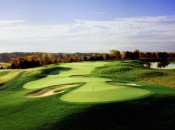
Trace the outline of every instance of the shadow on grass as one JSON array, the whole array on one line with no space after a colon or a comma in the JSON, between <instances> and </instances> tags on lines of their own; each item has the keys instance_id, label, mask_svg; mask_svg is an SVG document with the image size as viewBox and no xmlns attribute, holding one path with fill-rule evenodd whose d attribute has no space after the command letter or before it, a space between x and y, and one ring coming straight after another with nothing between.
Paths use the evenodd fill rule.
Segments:
<instances>
[{"instance_id":1,"label":"shadow on grass","mask_svg":"<svg viewBox=\"0 0 175 130\"><path fill-rule=\"evenodd\" d=\"M148 97L143 99L127 102L116 103L102 104L95 105L91 107L84 110L83 112L74 114L69 116L65 119L49 128L45 128L47 129L65 130L70 130L77 129L75 130L83 129L94 130L101 129L99 130L106 129L113 129L117 130L130 129L163 129L175 129L175 97L171 96L159 97L161 96L151 96L153 97Z\"/></svg>"},{"instance_id":2,"label":"shadow on grass","mask_svg":"<svg viewBox=\"0 0 175 130\"><path fill-rule=\"evenodd\" d=\"M57 75L61 72L59 71L67 71L71 70L71 68L65 67L53 67L55 68L51 68L45 69L43 70L43 74L52 75Z\"/></svg>"},{"instance_id":3,"label":"shadow on grass","mask_svg":"<svg viewBox=\"0 0 175 130\"><path fill-rule=\"evenodd\" d=\"M6 89L15 90L21 90L23 89L23 85L28 82L37 80L43 78L47 77L49 75L57 75L61 72L59 71L66 71L71 70L71 68L61 67L55 67L51 68L46 68L40 71L43 71L39 74L37 74L30 76L24 76L23 78L23 73L24 75L25 71L20 72L16 77L8 81L4 84L0 86L0 90Z\"/></svg>"}]
</instances>

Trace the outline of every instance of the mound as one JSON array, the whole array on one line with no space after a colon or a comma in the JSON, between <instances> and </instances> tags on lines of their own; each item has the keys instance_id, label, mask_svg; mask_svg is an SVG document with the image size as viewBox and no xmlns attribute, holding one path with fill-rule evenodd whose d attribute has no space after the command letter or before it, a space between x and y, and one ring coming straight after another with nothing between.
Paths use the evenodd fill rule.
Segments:
<instances>
[{"instance_id":1,"label":"mound","mask_svg":"<svg viewBox=\"0 0 175 130\"><path fill-rule=\"evenodd\" d=\"M61 100L68 102L87 103L93 103L108 102L112 102L129 100L139 98L141 98L150 94L151 92L148 90L137 88L126 86L116 86L102 82L90 82L77 89L65 94L62 97L61 95Z\"/></svg>"}]
</instances>

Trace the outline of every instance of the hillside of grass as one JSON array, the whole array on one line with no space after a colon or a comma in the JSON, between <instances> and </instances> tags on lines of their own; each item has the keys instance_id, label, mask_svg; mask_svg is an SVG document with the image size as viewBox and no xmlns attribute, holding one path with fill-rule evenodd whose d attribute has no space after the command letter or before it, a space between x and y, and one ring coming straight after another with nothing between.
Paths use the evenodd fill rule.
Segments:
<instances>
[{"instance_id":1,"label":"hillside of grass","mask_svg":"<svg viewBox=\"0 0 175 130\"><path fill-rule=\"evenodd\" d=\"M79 63L73 63L57 65L52 65L30 69L18 70L18 74L4 83L0 88L0 130L11 130L13 129L17 130L42 129L49 130L53 129L57 130L88 129L117 129L121 130L126 129L175 129L175 90L166 84L167 85L158 85L155 83L150 83L142 79L146 78L159 77L173 76L175 70L155 70L143 68L143 65L138 61L117 61L113 62L96 62L96 64L89 62L91 66L85 62ZM69 89L64 93L54 95L40 98L29 98L25 96L34 91L50 86L51 84L64 83L62 80L66 81L66 83L72 83L78 77L78 82L82 82L82 74L84 78L97 76L96 78L109 79L106 81L130 82L138 84L141 86L130 86L130 88L137 88L151 91L152 95L142 98L120 102L98 103L84 103L66 102L60 99L65 94L69 94L69 92L76 92L77 88L73 88ZM7 76L14 71L9 69L8 72L0 71L0 76ZM83 71L78 70L82 63L85 67ZM59 81L60 75L64 77ZM54 83L50 83L53 79ZM82 88L81 84L78 88ZM77 68L72 68L73 65ZM130 92L134 94L134 91Z\"/></svg>"},{"instance_id":2,"label":"hillside of grass","mask_svg":"<svg viewBox=\"0 0 175 130\"><path fill-rule=\"evenodd\" d=\"M108 64L103 67L100 67L93 71L93 74L108 77L113 77L118 78L124 80L139 81L147 83L154 85L164 86L169 87L175 88L175 83L174 79L175 75L175 69L152 69L146 68L144 67L142 62L140 61L135 61L131 60L129 61L114 61Z\"/></svg>"},{"instance_id":3,"label":"hillside of grass","mask_svg":"<svg viewBox=\"0 0 175 130\"><path fill-rule=\"evenodd\" d=\"M6 70L1 70L0 73L0 86L4 84L8 81L11 80L17 76L20 72L21 71L14 71L16 70L12 71Z\"/></svg>"}]
</instances>

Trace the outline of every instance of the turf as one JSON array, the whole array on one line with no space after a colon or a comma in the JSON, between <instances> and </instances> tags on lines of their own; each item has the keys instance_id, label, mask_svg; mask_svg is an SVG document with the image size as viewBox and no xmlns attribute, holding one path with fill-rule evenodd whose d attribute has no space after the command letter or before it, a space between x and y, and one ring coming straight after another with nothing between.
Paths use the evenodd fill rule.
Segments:
<instances>
[{"instance_id":1,"label":"turf","mask_svg":"<svg viewBox=\"0 0 175 130\"><path fill-rule=\"evenodd\" d=\"M59 72L57 72L58 70L55 70L51 71L47 77L34 81L29 82L23 86L24 88L29 89L35 89L42 88L55 85L64 84L72 83L77 82L84 82L84 81L88 80L88 75L90 75L92 70L96 68L94 67L102 66L109 62L84 62L86 63L80 62L82 63L72 63L62 64L59 66ZM60 73L55 75L52 75L56 73ZM84 79L83 77L84 75ZM82 76L79 76L80 75ZM82 80L83 78L83 81Z\"/></svg>"},{"instance_id":2,"label":"turf","mask_svg":"<svg viewBox=\"0 0 175 130\"><path fill-rule=\"evenodd\" d=\"M135 98L139 98L147 95L151 93L150 91L142 89L129 87L123 86L117 86L106 84L103 82L90 82L80 88L77 89L66 94L61 97L61 100L71 102L83 102L81 103L88 102L106 102L106 103L115 101L119 101L130 100ZM95 86L94 88L92 87Z\"/></svg>"},{"instance_id":3,"label":"turf","mask_svg":"<svg viewBox=\"0 0 175 130\"><path fill-rule=\"evenodd\" d=\"M54 65L23 70L19 70L20 72L16 77L6 82L0 89L0 130L24 130L35 129L39 130L41 129L52 130L50 129L59 130L70 130L74 129L78 130L87 129L89 130L94 129L116 129L120 130L127 129L175 129L175 89L169 88L169 84L159 85L153 81L149 84L144 82L140 82L142 78L147 78L156 77L153 73L156 71L157 78L169 76L174 76L174 70L154 70L144 69L138 61L117 61L113 62L93 62L90 65L85 62L86 66L92 68L81 71L77 70L81 63L74 63L58 65ZM83 89L87 91L85 87L88 83L77 88L72 88L66 91L66 93L40 98L26 98L27 94L47 86L50 85L50 81L55 78L57 83L62 83L62 79L69 83L71 78L78 79L78 82L82 82L81 79L86 77L90 80L95 76L102 76L104 77L95 77L106 85L105 81L133 82L139 84L138 88L145 90L151 91L152 95L142 98L135 98L135 100L126 100L123 102L97 103L78 103L63 101L59 98L78 90ZM120 72L112 73L102 74L103 69L109 66L120 66L120 70L124 63L126 68L131 67L131 71ZM10 72L1 74L2 77L12 71L8 70ZM36 87L34 84L35 81L43 81L44 83L40 82L36 83ZM171 84L174 80L167 81ZM71 69L73 65L77 68ZM159 84L161 84L162 80L159 80ZM94 88L90 87L91 91ZM100 84L99 87L103 87ZM74 72L73 74L69 72ZM97 88L93 90L96 91Z\"/></svg>"},{"instance_id":4,"label":"turf","mask_svg":"<svg viewBox=\"0 0 175 130\"><path fill-rule=\"evenodd\" d=\"M70 68L70 70L60 72L59 75L50 75L42 79L38 80L32 81L24 85L24 88L31 89L37 89L55 85L66 84L68 84L76 82L85 82L86 84L79 88L66 94L61 97L61 100L69 102L108 102L115 101L130 100L134 98L142 97L149 94L151 92L150 91L142 89L132 87L120 86L116 86L109 84L106 83L106 81L112 81L109 79L105 78L88 76L95 67L101 66L106 64L106 62L86 62L84 63L76 63L64 64L59 67L63 67ZM50 73L53 74L59 73L55 70Z\"/></svg>"},{"instance_id":5,"label":"turf","mask_svg":"<svg viewBox=\"0 0 175 130\"><path fill-rule=\"evenodd\" d=\"M2 70L0 72L0 84L3 84L12 79L16 77L20 72L21 71L14 71L16 70L12 71L9 71L11 72Z\"/></svg>"}]
</instances>

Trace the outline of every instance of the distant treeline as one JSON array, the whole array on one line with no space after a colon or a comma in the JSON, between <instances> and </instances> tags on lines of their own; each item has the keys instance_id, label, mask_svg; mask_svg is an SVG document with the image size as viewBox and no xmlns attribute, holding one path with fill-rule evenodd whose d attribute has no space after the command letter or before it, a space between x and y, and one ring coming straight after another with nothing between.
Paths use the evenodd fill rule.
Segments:
<instances>
[{"instance_id":1,"label":"distant treeline","mask_svg":"<svg viewBox=\"0 0 175 130\"><path fill-rule=\"evenodd\" d=\"M0 56L0 62L11 62L11 66L9 66L9 68L14 69L22 69L29 68L46 65L50 64L65 63L73 62L88 61L110 60L130 59L146 59L144 60L151 59L166 59L175 58L175 52L168 53L166 52L141 52L138 50L132 51L134 52L128 51L121 52L117 50L110 50L110 53L38 53L21 53L23 52L17 53L19 52L13 53L1 53Z\"/></svg>"}]
</instances>

